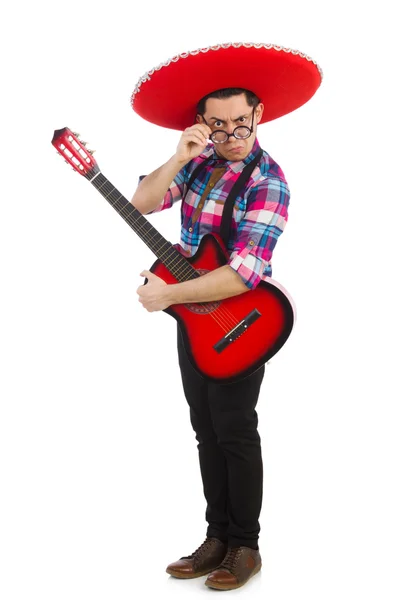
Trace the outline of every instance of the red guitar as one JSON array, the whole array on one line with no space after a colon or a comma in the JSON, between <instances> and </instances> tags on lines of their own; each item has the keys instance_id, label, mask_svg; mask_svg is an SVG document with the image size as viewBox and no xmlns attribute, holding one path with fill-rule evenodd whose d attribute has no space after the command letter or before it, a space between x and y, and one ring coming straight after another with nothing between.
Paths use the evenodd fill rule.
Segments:
<instances>
[{"instance_id":1,"label":"red guitar","mask_svg":"<svg viewBox=\"0 0 397 600\"><path fill-rule=\"evenodd\" d=\"M176 318L181 329L185 347L195 369L204 377L217 383L233 383L248 376L269 360L285 343L293 328L295 313L293 300L285 289L273 279L267 278L254 289L222 301L172 305L163 311ZM229 256L220 236L211 234L204 235L195 256L186 258L150 224L148 220L113 186L101 172L91 153L67 127L54 132L52 144L73 168L91 182L153 252L158 259L149 270L170 284L192 279L226 264Z\"/></svg>"}]
</instances>

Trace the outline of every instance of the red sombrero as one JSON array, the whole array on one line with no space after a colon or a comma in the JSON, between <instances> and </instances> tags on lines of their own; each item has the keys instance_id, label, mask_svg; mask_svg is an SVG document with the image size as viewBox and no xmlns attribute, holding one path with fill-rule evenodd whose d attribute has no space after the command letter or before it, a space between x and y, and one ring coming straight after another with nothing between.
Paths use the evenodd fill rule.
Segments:
<instances>
[{"instance_id":1,"label":"red sombrero","mask_svg":"<svg viewBox=\"0 0 397 600\"><path fill-rule=\"evenodd\" d=\"M200 49L180 54L154 68L139 79L131 98L131 104L134 111L146 120L163 127L179 130L183 130L195 122L197 102L209 93L222 88L235 87L247 89L255 93L266 106L260 123L272 120L289 113L306 103L315 93L322 81L322 71L315 61L299 51L269 44L229 43Z\"/></svg>"}]
</instances>

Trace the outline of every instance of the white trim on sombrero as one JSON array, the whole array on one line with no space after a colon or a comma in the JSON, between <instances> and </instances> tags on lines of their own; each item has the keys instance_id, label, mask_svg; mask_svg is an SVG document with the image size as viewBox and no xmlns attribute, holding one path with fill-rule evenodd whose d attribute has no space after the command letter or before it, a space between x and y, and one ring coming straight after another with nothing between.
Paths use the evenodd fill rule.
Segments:
<instances>
[{"instance_id":1,"label":"white trim on sombrero","mask_svg":"<svg viewBox=\"0 0 397 600\"><path fill-rule=\"evenodd\" d=\"M205 53L218 50L222 48L226 49L230 47L238 48L242 46L249 48L253 47L258 48L273 49L277 51L281 51L299 56L314 64L318 70L322 81L323 77L323 73L319 65L311 58L298 50L287 48L278 45L259 43L249 43L242 42L238 43L228 43L197 49L179 54L169 59L146 73L139 79L131 96L131 107L134 103L135 97L139 92L142 84L150 80L150 76L161 69L168 66L173 62L175 63L182 59L187 57L190 55L196 55L200 53Z\"/></svg>"}]
</instances>

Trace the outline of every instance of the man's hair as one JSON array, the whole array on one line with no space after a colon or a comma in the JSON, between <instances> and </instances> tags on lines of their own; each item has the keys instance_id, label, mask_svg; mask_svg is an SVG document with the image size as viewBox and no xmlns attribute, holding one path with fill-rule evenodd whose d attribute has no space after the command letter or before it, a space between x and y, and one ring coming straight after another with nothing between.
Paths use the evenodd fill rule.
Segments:
<instances>
[{"instance_id":1,"label":"man's hair","mask_svg":"<svg viewBox=\"0 0 397 600\"><path fill-rule=\"evenodd\" d=\"M202 114L205 112L207 99L211 98L224 99L234 96L243 94L244 93L249 106L256 108L260 101L258 97L252 92L248 90L241 88L223 88L210 93L205 96L198 102L197 109L198 114Z\"/></svg>"}]
</instances>

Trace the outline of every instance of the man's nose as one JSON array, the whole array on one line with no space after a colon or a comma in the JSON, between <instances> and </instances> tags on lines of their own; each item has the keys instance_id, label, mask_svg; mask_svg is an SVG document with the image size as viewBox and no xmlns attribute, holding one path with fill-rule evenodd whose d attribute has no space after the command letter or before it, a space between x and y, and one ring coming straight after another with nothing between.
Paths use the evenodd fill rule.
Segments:
<instances>
[{"instance_id":1,"label":"man's nose","mask_svg":"<svg viewBox=\"0 0 397 600\"><path fill-rule=\"evenodd\" d=\"M229 123L228 122L226 129L227 133L231 134L232 133L233 133L235 127L234 126L233 122Z\"/></svg>"}]
</instances>

